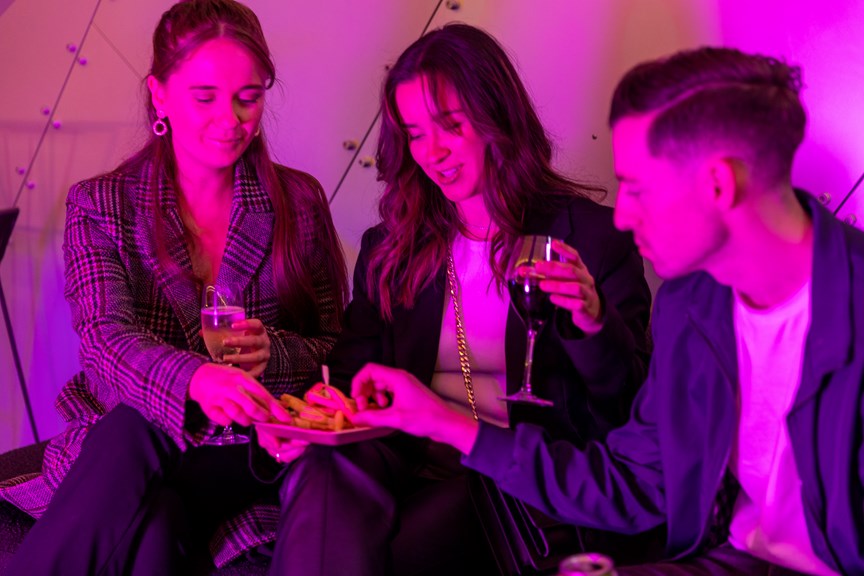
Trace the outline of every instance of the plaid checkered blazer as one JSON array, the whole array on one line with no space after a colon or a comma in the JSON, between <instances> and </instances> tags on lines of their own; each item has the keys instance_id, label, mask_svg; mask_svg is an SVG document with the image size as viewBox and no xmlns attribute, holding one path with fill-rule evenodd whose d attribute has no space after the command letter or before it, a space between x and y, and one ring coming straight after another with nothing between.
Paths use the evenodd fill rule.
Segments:
<instances>
[{"instance_id":1,"label":"plaid checkered blazer","mask_svg":"<svg viewBox=\"0 0 864 576\"><path fill-rule=\"evenodd\" d=\"M200 287L195 283L175 196L168 181L161 182L165 248L171 260L186 274L165 270L158 260L154 240L153 202L156 198L146 169L139 173L111 173L74 185L68 194L64 244L65 294L71 308L74 327L81 340L80 359L83 370L64 386L56 401L56 408L69 426L48 444L41 474L19 477L0 486L0 496L38 519L80 451L89 426L120 403L130 405L170 436L183 449L200 444L215 428L195 402L187 402L188 386L194 371L209 359L200 331ZM319 334L297 334L280 311L273 280L272 244L275 213L270 200L251 167L241 160L235 170L234 196L225 251L219 272L219 281L243 283L247 317L261 319L271 340L271 357L261 381L274 395L297 392L318 368L333 345L339 330L337 306L326 262L330 257L319 238L320 231L333 226L323 193L314 205L298 206L296 217L304 256L309 259L321 314ZM222 566L246 550L275 538L279 507L264 503L249 508L219 527L210 545L216 565Z\"/></svg>"}]
</instances>

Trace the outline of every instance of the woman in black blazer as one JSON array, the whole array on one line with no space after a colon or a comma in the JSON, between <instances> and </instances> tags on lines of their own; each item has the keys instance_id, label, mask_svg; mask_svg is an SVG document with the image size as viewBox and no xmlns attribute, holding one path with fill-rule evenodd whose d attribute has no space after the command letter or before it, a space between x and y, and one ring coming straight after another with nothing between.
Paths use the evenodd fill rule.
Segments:
<instances>
[{"instance_id":1,"label":"woman in black blazer","mask_svg":"<svg viewBox=\"0 0 864 576\"><path fill-rule=\"evenodd\" d=\"M343 332L328 360L334 383L348 390L351 378L365 363L376 362L408 370L453 404L505 427L528 421L543 425L551 435L578 443L599 438L626 420L633 397L644 378L649 354L646 334L651 298L632 236L614 230L611 209L594 201L604 190L569 180L551 168L551 144L507 55L491 36L472 26L453 24L431 32L407 49L388 73L382 92L383 119L378 146L379 179L387 184L379 206L382 222L364 234ZM397 574L488 573L491 561L469 497L468 475L454 450L428 441L395 434L387 439L331 449L313 445L295 464L282 490L282 525L290 527L278 541L273 565L292 574ZM557 248L564 262L552 264L544 286L558 306L554 318L538 336L533 367L536 394L555 403L551 408L499 402L496 397L519 389L524 367L526 328L510 306L503 274L518 237L527 234L549 235L565 242ZM470 401L456 349L456 325L464 325L475 398ZM297 446L262 433L261 443L279 462L297 453ZM456 318L451 295L455 293L463 318Z\"/></svg>"}]
</instances>

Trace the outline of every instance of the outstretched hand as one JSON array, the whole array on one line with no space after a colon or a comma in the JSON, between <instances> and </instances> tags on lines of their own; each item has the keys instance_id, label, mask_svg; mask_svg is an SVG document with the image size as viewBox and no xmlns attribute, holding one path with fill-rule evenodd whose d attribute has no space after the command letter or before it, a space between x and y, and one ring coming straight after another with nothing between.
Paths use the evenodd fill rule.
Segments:
<instances>
[{"instance_id":1,"label":"outstretched hand","mask_svg":"<svg viewBox=\"0 0 864 576\"><path fill-rule=\"evenodd\" d=\"M569 311L574 325L588 335L598 334L603 325L603 313L601 301L595 285L595 281L582 260L577 250L561 241L554 240L552 247L562 258L561 262L541 261L536 263L536 270L546 277L540 283L540 288L551 295L550 299L552 303Z\"/></svg>"},{"instance_id":2,"label":"outstretched hand","mask_svg":"<svg viewBox=\"0 0 864 576\"><path fill-rule=\"evenodd\" d=\"M291 417L274 396L248 373L238 368L212 363L205 363L194 372L189 387L189 397L198 403L207 417L220 425L226 426L234 422L247 427L254 421L268 421L274 418L283 422L290 422Z\"/></svg>"},{"instance_id":3,"label":"outstretched hand","mask_svg":"<svg viewBox=\"0 0 864 576\"><path fill-rule=\"evenodd\" d=\"M471 418L452 409L436 394L411 374L403 370L370 363L363 367L352 380L352 396L358 404L358 412L350 418L355 425L395 428L416 436L426 437L452 445L467 454L473 445L477 432L477 423ZM373 401L381 408L369 409Z\"/></svg>"}]
</instances>

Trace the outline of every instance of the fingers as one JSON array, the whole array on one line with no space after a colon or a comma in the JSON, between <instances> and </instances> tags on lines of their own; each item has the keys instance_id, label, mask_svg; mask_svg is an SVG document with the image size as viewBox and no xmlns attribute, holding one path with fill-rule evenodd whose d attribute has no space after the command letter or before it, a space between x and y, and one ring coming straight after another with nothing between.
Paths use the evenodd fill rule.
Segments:
<instances>
[{"instance_id":1,"label":"fingers","mask_svg":"<svg viewBox=\"0 0 864 576\"><path fill-rule=\"evenodd\" d=\"M594 279L588 270L576 249L556 239L553 243L553 248L563 259L559 262L537 262L537 270L546 277L540 282L540 289L550 294L552 303L572 313L574 323L589 334L597 331L602 313L602 308Z\"/></svg>"},{"instance_id":2,"label":"fingers","mask_svg":"<svg viewBox=\"0 0 864 576\"><path fill-rule=\"evenodd\" d=\"M581 282L581 281L544 279L540 283L540 288L545 292L552 294L557 294L574 298L585 299L593 297L595 293L593 283Z\"/></svg>"},{"instance_id":3,"label":"fingers","mask_svg":"<svg viewBox=\"0 0 864 576\"><path fill-rule=\"evenodd\" d=\"M271 397L268 403L268 408L271 415L278 421L286 424L291 423L292 419L291 415L277 398Z\"/></svg>"},{"instance_id":4,"label":"fingers","mask_svg":"<svg viewBox=\"0 0 864 576\"><path fill-rule=\"evenodd\" d=\"M590 277L587 268L578 251L574 248L559 240L554 240L552 245L553 249L560 257L561 261L540 261L536 263L537 270L545 276L552 278L580 278L584 275Z\"/></svg>"},{"instance_id":5,"label":"fingers","mask_svg":"<svg viewBox=\"0 0 864 576\"><path fill-rule=\"evenodd\" d=\"M405 430L402 424L404 420L402 412L394 408L387 408L378 410L367 410L362 412L358 412L351 417L351 422L356 426L383 427Z\"/></svg>"},{"instance_id":6,"label":"fingers","mask_svg":"<svg viewBox=\"0 0 864 576\"><path fill-rule=\"evenodd\" d=\"M265 371L271 355L271 343L264 324L260 320L252 318L232 323L232 329L243 333L224 339L225 346L239 348L241 353L224 356L224 361L239 366L254 378L260 377Z\"/></svg>"},{"instance_id":7,"label":"fingers","mask_svg":"<svg viewBox=\"0 0 864 576\"><path fill-rule=\"evenodd\" d=\"M272 457L275 453L279 448L279 441L277 437L264 430L265 429L257 428L257 436L259 445L268 452Z\"/></svg>"},{"instance_id":8,"label":"fingers","mask_svg":"<svg viewBox=\"0 0 864 576\"><path fill-rule=\"evenodd\" d=\"M262 398L251 394L245 388L239 388L236 402L243 411L246 418L252 421L268 421L270 413L269 403L266 397Z\"/></svg>"},{"instance_id":9,"label":"fingers","mask_svg":"<svg viewBox=\"0 0 864 576\"><path fill-rule=\"evenodd\" d=\"M550 301L557 306L565 309L574 314L583 314L590 318L598 319L600 314L600 309L599 300L588 300L580 298L563 296L558 294L550 294Z\"/></svg>"},{"instance_id":10,"label":"fingers","mask_svg":"<svg viewBox=\"0 0 864 576\"><path fill-rule=\"evenodd\" d=\"M237 354L224 355L223 360L227 363L240 366L248 373L256 372L253 377L259 376L265 369L271 356L269 341L264 347L247 346L243 344L235 343L235 339L226 339L225 345L240 348L241 352ZM243 338L237 338L236 341L239 342Z\"/></svg>"},{"instance_id":11,"label":"fingers","mask_svg":"<svg viewBox=\"0 0 864 576\"><path fill-rule=\"evenodd\" d=\"M301 455L305 451L309 444L308 442L300 441L295 440L283 449L281 448L276 451L278 456L277 461L283 464L287 464L293 461Z\"/></svg>"},{"instance_id":12,"label":"fingers","mask_svg":"<svg viewBox=\"0 0 864 576\"><path fill-rule=\"evenodd\" d=\"M266 333L266 329L263 323L258 319L252 318L248 318L243 320L232 323L232 330L242 330L257 335Z\"/></svg>"},{"instance_id":13,"label":"fingers","mask_svg":"<svg viewBox=\"0 0 864 576\"><path fill-rule=\"evenodd\" d=\"M559 254L563 261L572 263L582 268L586 268L578 251L574 248L559 240L553 240L552 247L555 252Z\"/></svg>"},{"instance_id":14,"label":"fingers","mask_svg":"<svg viewBox=\"0 0 864 576\"><path fill-rule=\"evenodd\" d=\"M207 417L209 419L222 426L226 426L232 424L232 418L228 416L220 406L212 405L206 407L202 405L202 409Z\"/></svg>"},{"instance_id":15,"label":"fingers","mask_svg":"<svg viewBox=\"0 0 864 576\"><path fill-rule=\"evenodd\" d=\"M249 349L242 347L241 353L228 355L227 353L223 358L224 362L236 365L247 364L266 364L269 360L271 355L269 348L263 349ZM236 346L226 338L226 346Z\"/></svg>"},{"instance_id":16,"label":"fingers","mask_svg":"<svg viewBox=\"0 0 864 576\"><path fill-rule=\"evenodd\" d=\"M262 430L258 430L258 437L259 445L278 462L282 464L287 464L294 460L302 454L309 445L307 441L281 439Z\"/></svg>"},{"instance_id":17,"label":"fingers","mask_svg":"<svg viewBox=\"0 0 864 576\"><path fill-rule=\"evenodd\" d=\"M368 363L356 373L352 380L351 395L358 404L358 410L365 410L368 406L370 398L381 407L390 405L390 394L393 390L395 384L409 375L404 371L372 363Z\"/></svg>"},{"instance_id":18,"label":"fingers","mask_svg":"<svg viewBox=\"0 0 864 576\"><path fill-rule=\"evenodd\" d=\"M218 407L232 420L244 426L254 421L267 421L269 417L269 399L271 395L256 381L240 370L233 368L231 372L226 373L222 379L210 383L210 387L206 399L199 402L206 411L206 407Z\"/></svg>"},{"instance_id":19,"label":"fingers","mask_svg":"<svg viewBox=\"0 0 864 576\"><path fill-rule=\"evenodd\" d=\"M543 261L536 264L536 271L547 279L576 280L582 281L588 279L593 281L592 277L585 266L569 262L553 262Z\"/></svg>"},{"instance_id":20,"label":"fingers","mask_svg":"<svg viewBox=\"0 0 864 576\"><path fill-rule=\"evenodd\" d=\"M251 351L267 350L269 357L270 341L266 336L258 335L237 335L225 338L223 342L226 347L233 347L245 349Z\"/></svg>"}]
</instances>

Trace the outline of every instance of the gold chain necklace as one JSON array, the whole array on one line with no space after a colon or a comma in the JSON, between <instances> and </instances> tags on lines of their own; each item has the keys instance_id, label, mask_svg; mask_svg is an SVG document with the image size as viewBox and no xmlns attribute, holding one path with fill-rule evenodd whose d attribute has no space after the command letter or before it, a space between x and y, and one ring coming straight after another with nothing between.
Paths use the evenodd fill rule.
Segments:
<instances>
[{"instance_id":1,"label":"gold chain necklace","mask_svg":"<svg viewBox=\"0 0 864 576\"><path fill-rule=\"evenodd\" d=\"M458 298L455 266L452 253L452 248L448 245L447 258L447 272L451 297L453 303L456 328L457 346L464 383L470 408L475 421L479 420L476 404L475 395L472 380L463 320L460 303Z\"/></svg>"}]
</instances>

